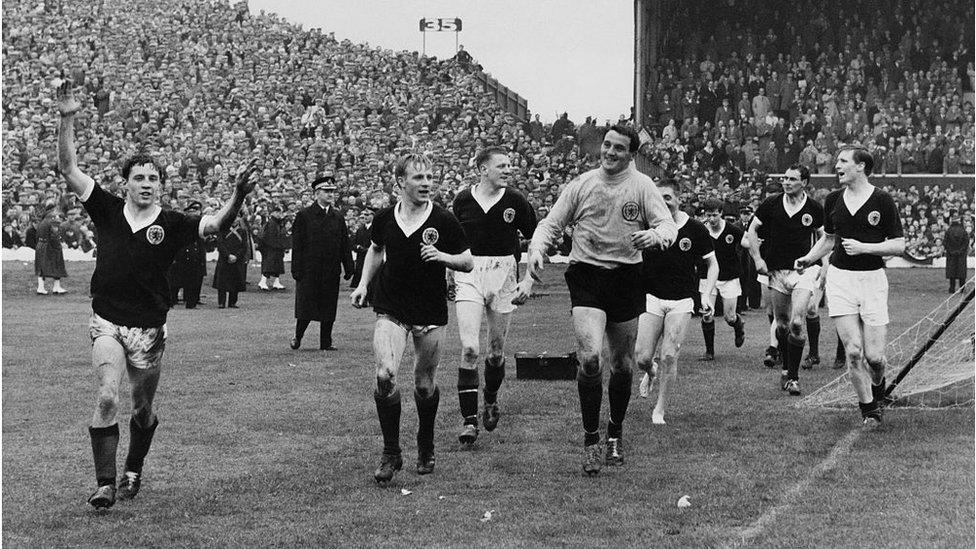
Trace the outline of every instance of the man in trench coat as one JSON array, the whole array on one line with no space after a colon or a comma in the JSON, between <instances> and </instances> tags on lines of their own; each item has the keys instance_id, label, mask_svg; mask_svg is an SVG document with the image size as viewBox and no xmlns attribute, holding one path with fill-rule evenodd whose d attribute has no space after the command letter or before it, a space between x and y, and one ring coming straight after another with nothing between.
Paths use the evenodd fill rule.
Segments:
<instances>
[{"instance_id":1,"label":"man in trench coat","mask_svg":"<svg viewBox=\"0 0 976 549\"><path fill-rule=\"evenodd\" d=\"M336 187L332 176L323 176L312 182L315 201L296 215L292 231L292 254L291 271L297 287L295 304L296 330L290 345L292 349L299 349L305 331L311 321L318 321L320 325L320 350L335 350L332 340L332 329L336 316L341 266L347 281L354 275L354 265L344 216L334 205Z\"/></svg>"}]
</instances>

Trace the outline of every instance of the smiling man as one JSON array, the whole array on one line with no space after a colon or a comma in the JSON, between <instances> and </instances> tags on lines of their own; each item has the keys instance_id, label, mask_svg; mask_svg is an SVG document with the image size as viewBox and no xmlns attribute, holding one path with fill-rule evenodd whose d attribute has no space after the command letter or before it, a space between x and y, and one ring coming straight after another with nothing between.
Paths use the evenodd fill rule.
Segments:
<instances>
[{"instance_id":1,"label":"smiling man","mask_svg":"<svg viewBox=\"0 0 976 549\"><path fill-rule=\"evenodd\" d=\"M255 186L250 180L255 168L255 160L242 165L238 172L233 196L216 215L200 217L162 209L157 202L164 182L164 172L149 155L139 153L125 161L122 168L126 194L125 199L110 195L78 168L74 140L74 117L81 108L68 82L57 89L58 107L61 118L58 137L58 164L70 190L78 195L98 232L98 256L91 282L92 308L89 330L92 341L92 361L98 384L97 402L89 430L98 487L87 501L95 508L106 508L114 505L116 498L129 499L135 497L141 486L143 464L159 422L152 408L161 368L161 361L166 342L166 317L172 302L166 273L180 249L202 237L229 229L242 205L245 197ZM129 378L133 408L130 424L130 443L124 471L116 487L116 455L119 438L118 417L120 379L126 372Z\"/></svg>"},{"instance_id":2,"label":"smiling man","mask_svg":"<svg viewBox=\"0 0 976 549\"><path fill-rule=\"evenodd\" d=\"M565 227L574 226L570 263L565 275L570 294L574 329L578 347L577 356L580 362L577 379L584 436L583 471L590 476L598 474L604 462L599 425L602 396L602 368L600 359L605 341L611 369L608 390L610 414L605 452L608 465L623 465L622 424L630 401L638 318L645 309L645 298L639 272L643 249L669 247L676 237L677 229L671 214L654 183L631 164L640 144L637 132L625 125L616 125L607 131L601 146L601 166L578 177L563 190L548 216L538 224L530 245L528 261L529 275L537 279L543 267L545 251L562 235Z\"/></svg>"},{"instance_id":3,"label":"smiling man","mask_svg":"<svg viewBox=\"0 0 976 549\"><path fill-rule=\"evenodd\" d=\"M883 257L903 254L905 247L903 229L896 204L889 194L871 184L868 179L874 164L873 158L867 150L859 147L844 147L838 153L835 169L843 188L832 192L826 197L824 207L826 214L823 235L809 252L795 261L796 269L806 269L831 251L825 289L829 314L834 319L838 334L845 348L847 365L865 426L876 426L882 422L882 402L885 390L885 360L886 330L888 322L888 285Z\"/></svg>"},{"instance_id":4,"label":"smiling man","mask_svg":"<svg viewBox=\"0 0 976 549\"><path fill-rule=\"evenodd\" d=\"M380 464L373 474L377 483L390 482L403 463L399 441L401 408L401 396L396 377L408 339L412 337L415 354L415 400L418 416L417 447L418 451L417 474L432 474L435 465L434 446L434 425L439 402L439 393L435 379L445 327L448 321L446 268L464 272L472 271L473 263L462 227L451 213L432 202L433 175L431 162L424 155L411 153L399 158L393 173L401 196L396 204L377 213L371 228L371 243L366 256L360 283L351 295L351 303L358 308L366 307L370 283L375 279L373 305L377 316L373 340L376 368L376 386L374 398L382 433L384 446Z\"/></svg>"}]
</instances>

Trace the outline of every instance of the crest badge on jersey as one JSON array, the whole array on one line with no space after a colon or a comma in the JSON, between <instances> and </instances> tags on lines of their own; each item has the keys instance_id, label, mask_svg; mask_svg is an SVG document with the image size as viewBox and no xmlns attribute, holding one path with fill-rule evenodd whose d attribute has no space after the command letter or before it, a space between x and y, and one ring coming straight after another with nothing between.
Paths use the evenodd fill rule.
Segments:
<instances>
[{"instance_id":1,"label":"crest badge on jersey","mask_svg":"<svg viewBox=\"0 0 976 549\"><path fill-rule=\"evenodd\" d=\"M423 231L422 236L422 242L427 245L432 245L436 244L439 238L439 233L436 228L430 227Z\"/></svg>"},{"instance_id":2,"label":"crest badge on jersey","mask_svg":"<svg viewBox=\"0 0 976 549\"><path fill-rule=\"evenodd\" d=\"M812 225L813 219L811 214L807 213L805 213L801 218L801 222L803 226L808 227Z\"/></svg>"},{"instance_id":3,"label":"crest badge on jersey","mask_svg":"<svg viewBox=\"0 0 976 549\"><path fill-rule=\"evenodd\" d=\"M691 240L687 236L679 240L679 249L684 252L686 252L690 250L692 246Z\"/></svg>"},{"instance_id":4,"label":"crest badge on jersey","mask_svg":"<svg viewBox=\"0 0 976 549\"><path fill-rule=\"evenodd\" d=\"M867 217L868 223L872 226L876 226L879 224L881 216L879 212L875 210L870 212Z\"/></svg>"},{"instance_id":5,"label":"crest badge on jersey","mask_svg":"<svg viewBox=\"0 0 976 549\"><path fill-rule=\"evenodd\" d=\"M734 237L732 234L728 234L725 238L725 242L728 244L732 244L734 241Z\"/></svg>"},{"instance_id":6,"label":"crest badge on jersey","mask_svg":"<svg viewBox=\"0 0 976 549\"><path fill-rule=\"evenodd\" d=\"M165 236L165 232L162 226L154 224L147 229L146 234L147 241L151 244L156 245L160 244L164 240Z\"/></svg>"},{"instance_id":7,"label":"crest badge on jersey","mask_svg":"<svg viewBox=\"0 0 976 549\"><path fill-rule=\"evenodd\" d=\"M507 223L511 223L514 221L516 213L513 208L506 208L503 212L503 220Z\"/></svg>"},{"instance_id":8,"label":"crest badge on jersey","mask_svg":"<svg viewBox=\"0 0 976 549\"><path fill-rule=\"evenodd\" d=\"M622 207L621 211L623 218L627 221L631 222L637 220L640 214L640 207L638 203L633 201L627 201Z\"/></svg>"}]
</instances>

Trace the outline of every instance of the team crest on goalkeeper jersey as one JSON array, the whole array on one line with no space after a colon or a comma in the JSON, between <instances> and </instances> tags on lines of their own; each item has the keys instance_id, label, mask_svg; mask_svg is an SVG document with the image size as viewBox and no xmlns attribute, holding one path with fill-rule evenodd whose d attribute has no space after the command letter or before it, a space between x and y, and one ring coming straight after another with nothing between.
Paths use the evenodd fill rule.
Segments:
<instances>
[{"instance_id":1,"label":"team crest on goalkeeper jersey","mask_svg":"<svg viewBox=\"0 0 976 549\"><path fill-rule=\"evenodd\" d=\"M728 234L725 238L725 242L728 244L732 244L734 240L734 236L732 234Z\"/></svg>"},{"instance_id":2,"label":"team crest on goalkeeper jersey","mask_svg":"<svg viewBox=\"0 0 976 549\"><path fill-rule=\"evenodd\" d=\"M516 214L514 208L506 208L503 212L503 220L507 223L513 223Z\"/></svg>"},{"instance_id":3,"label":"team crest on goalkeeper jersey","mask_svg":"<svg viewBox=\"0 0 976 549\"><path fill-rule=\"evenodd\" d=\"M813 221L812 215L808 213L805 213L801 218L801 222L803 226L807 227L811 226L811 225Z\"/></svg>"},{"instance_id":4,"label":"team crest on goalkeeper jersey","mask_svg":"<svg viewBox=\"0 0 976 549\"><path fill-rule=\"evenodd\" d=\"M165 236L165 232L162 226L158 225L152 225L147 229L146 233L146 237L149 243L154 245L158 245L164 240Z\"/></svg>"},{"instance_id":5,"label":"team crest on goalkeeper jersey","mask_svg":"<svg viewBox=\"0 0 976 549\"><path fill-rule=\"evenodd\" d=\"M436 228L430 227L423 231L422 236L422 240L424 244L428 245L432 245L436 244L439 238L439 233Z\"/></svg>"},{"instance_id":6,"label":"team crest on goalkeeper jersey","mask_svg":"<svg viewBox=\"0 0 976 549\"><path fill-rule=\"evenodd\" d=\"M875 210L870 212L867 217L868 223L872 226L876 226L879 224L881 216L879 212Z\"/></svg>"},{"instance_id":7,"label":"team crest on goalkeeper jersey","mask_svg":"<svg viewBox=\"0 0 976 549\"><path fill-rule=\"evenodd\" d=\"M690 250L692 246L691 240L689 238L685 237L679 240L679 249L684 252L686 252Z\"/></svg>"},{"instance_id":8,"label":"team crest on goalkeeper jersey","mask_svg":"<svg viewBox=\"0 0 976 549\"><path fill-rule=\"evenodd\" d=\"M638 202L630 201L625 203L622 207L622 214L623 218L627 221L635 221L639 217L640 213L640 208Z\"/></svg>"}]
</instances>

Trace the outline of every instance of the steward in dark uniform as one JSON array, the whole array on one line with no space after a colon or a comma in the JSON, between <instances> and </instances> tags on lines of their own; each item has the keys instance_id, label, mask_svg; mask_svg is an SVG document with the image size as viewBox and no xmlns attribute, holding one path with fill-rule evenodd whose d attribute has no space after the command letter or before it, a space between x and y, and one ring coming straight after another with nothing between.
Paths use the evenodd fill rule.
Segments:
<instances>
[{"instance_id":1,"label":"steward in dark uniform","mask_svg":"<svg viewBox=\"0 0 976 549\"><path fill-rule=\"evenodd\" d=\"M290 344L292 349L298 349L305 331L311 321L320 321L320 350L335 350L332 344L332 329L336 316L341 266L347 281L353 276L354 267L346 224L343 214L333 205L336 187L332 175L317 178L312 184L315 198L315 203L297 213L292 230L292 254L291 271L296 284L295 316L297 320L295 335Z\"/></svg>"},{"instance_id":2,"label":"steward in dark uniform","mask_svg":"<svg viewBox=\"0 0 976 549\"><path fill-rule=\"evenodd\" d=\"M237 308L238 294L246 290L246 278L248 261L252 258L250 251L252 243L247 226L239 217L231 229L226 233L219 236L217 244L218 258L213 279L213 287L218 290L218 308L230 307Z\"/></svg>"},{"instance_id":3,"label":"steward in dark uniform","mask_svg":"<svg viewBox=\"0 0 976 549\"><path fill-rule=\"evenodd\" d=\"M186 309L194 309L200 302L200 297L203 280L206 275L206 242L202 239L196 239L178 251L168 273L171 295L171 304L175 304L181 287ZM200 216L202 205L199 201L193 201L185 208L185 214L189 216Z\"/></svg>"}]
</instances>

